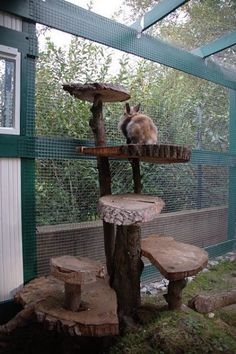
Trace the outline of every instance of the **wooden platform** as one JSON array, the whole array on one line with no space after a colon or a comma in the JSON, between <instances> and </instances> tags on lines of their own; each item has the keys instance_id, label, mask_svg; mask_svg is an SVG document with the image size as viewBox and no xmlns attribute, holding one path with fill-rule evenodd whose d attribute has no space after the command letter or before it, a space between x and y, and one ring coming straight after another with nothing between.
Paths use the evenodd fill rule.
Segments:
<instances>
[{"instance_id":1,"label":"wooden platform","mask_svg":"<svg viewBox=\"0 0 236 354\"><path fill-rule=\"evenodd\" d=\"M98 212L100 216L104 221L117 225L129 225L142 222L150 221L157 217L160 212L164 206L164 202L161 198L154 196L139 194L135 194L129 193L131 194L108 195L100 198L98 205Z\"/></svg>"},{"instance_id":2,"label":"wooden platform","mask_svg":"<svg viewBox=\"0 0 236 354\"><path fill-rule=\"evenodd\" d=\"M63 89L68 92L73 96L84 101L94 102L96 96L100 98L104 102L121 102L129 99L130 95L124 87L120 85L116 84L117 85L106 83L99 83L87 83L86 84L76 83L64 84Z\"/></svg>"},{"instance_id":3,"label":"wooden platform","mask_svg":"<svg viewBox=\"0 0 236 354\"><path fill-rule=\"evenodd\" d=\"M101 157L103 156L116 158L121 159L127 159L134 158L144 162L165 164L174 163L184 163L189 161L191 156L191 149L187 146L182 145L166 144L145 145L135 144L130 144L128 145L115 146L97 147L90 147L78 146L76 149L77 153L83 155L87 155Z\"/></svg>"},{"instance_id":4,"label":"wooden platform","mask_svg":"<svg viewBox=\"0 0 236 354\"><path fill-rule=\"evenodd\" d=\"M38 322L42 323L46 328L74 336L97 336L97 337L113 335L117 335L119 332L117 313L117 302L114 290L110 288L107 279L102 279L98 278L96 282L87 284L83 287L82 300L88 304L88 309L84 311L75 312L64 309L64 283L51 276L48 277L41 277L34 280L29 283L15 296L15 300L25 307L33 305L35 314Z\"/></svg>"},{"instance_id":5,"label":"wooden platform","mask_svg":"<svg viewBox=\"0 0 236 354\"><path fill-rule=\"evenodd\" d=\"M157 267L163 276L169 280L179 280L196 274L207 265L208 260L208 256L207 252L198 247L180 242L176 242L172 237L165 236L163 237L154 235L144 239L141 241L141 245L142 255L146 257L150 260L153 265Z\"/></svg>"}]
</instances>

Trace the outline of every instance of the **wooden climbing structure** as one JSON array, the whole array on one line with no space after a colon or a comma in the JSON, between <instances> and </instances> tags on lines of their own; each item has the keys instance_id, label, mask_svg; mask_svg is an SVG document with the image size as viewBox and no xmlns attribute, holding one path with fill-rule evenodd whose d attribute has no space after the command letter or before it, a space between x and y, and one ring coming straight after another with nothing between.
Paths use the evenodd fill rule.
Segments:
<instances>
[{"instance_id":1,"label":"wooden climbing structure","mask_svg":"<svg viewBox=\"0 0 236 354\"><path fill-rule=\"evenodd\" d=\"M205 266L208 258L206 252L197 247L175 241L173 237L153 235L141 240L141 223L152 220L158 216L165 204L161 198L142 194L142 188L140 168L140 161L152 163L183 163L189 161L191 154L190 147L170 144L141 145L135 144L116 146L107 146L104 120L103 115L103 103L124 101L130 98L129 93L121 86L109 84L94 83L82 85L74 83L63 85L64 90L79 99L92 102L91 112L92 116L89 123L94 135L95 147L78 146L76 150L78 154L95 156L97 161L100 195L98 203L98 213L103 221L104 241L106 260L106 266L89 259L66 256L51 259L51 276L35 279L23 288L16 296L16 300L23 305L26 309L31 307L30 316L34 314L37 320L49 328L72 335L99 336L116 335L130 324L138 322L138 309L141 305L140 286L140 279L143 268L142 256L147 257L169 281L168 291L166 298L170 309L179 309L181 305L181 298L182 290L186 284L186 277L195 274ZM111 177L109 161L109 157L126 160L131 163L134 187L134 193L115 195L111 193Z\"/></svg>"}]
</instances>

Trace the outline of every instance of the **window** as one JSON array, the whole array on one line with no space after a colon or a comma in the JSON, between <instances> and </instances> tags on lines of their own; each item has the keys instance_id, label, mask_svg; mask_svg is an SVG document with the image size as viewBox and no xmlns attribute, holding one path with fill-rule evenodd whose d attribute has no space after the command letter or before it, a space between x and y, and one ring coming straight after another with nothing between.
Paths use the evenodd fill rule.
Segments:
<instances>
[{"instance_id":1,"label":"window","mask_svg":"<svg viewBox=\"0 0 236 354\"><path fill-rule=\"evenodd\" d=\"M20 54L17 49L0 45L0 134L20 134Z\"/></svg>"}]
</instances>

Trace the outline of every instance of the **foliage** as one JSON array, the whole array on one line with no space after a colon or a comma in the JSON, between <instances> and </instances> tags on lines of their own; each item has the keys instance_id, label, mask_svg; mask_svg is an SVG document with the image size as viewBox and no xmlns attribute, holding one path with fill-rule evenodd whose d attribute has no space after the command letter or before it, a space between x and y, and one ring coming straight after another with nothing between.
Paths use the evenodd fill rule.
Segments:
<instances>
[{"instance_id":1,"label":"foliage","mask_svg":"<svg viewBox=\"0 0 236 354\"><path fill-rule=\"evenodd\" d=\"M67 82L110 82L122 84L131 91L131 103L141 102L143 112L151 116L158 126L159 142L183 143L188 144L194 148L221 151L228 150L228 91L219 86L149 61L124 54L80 38L71 37L65 48L57 47L48 36L40 53L37 68L36 121L36 130L38 135L68 137L94 141L88 123L90 112L90 104L74 98L62 90L62 84ZM37 160L37 207L39 224L91 220L96 219L96 202L98 194L98 185L96 163L91 161L67 161L62 158L57 160ZM219 205L226 202L227 174L220 172L222 178L217 178L214 169L203 168L199 177L198 168L191 166L153 166L149 164L142 164L143 184L143 192L151 194L159 194L166 202L166 211L173 211L194 208L198 205L197 198L206 192L205 204L199 203L203 206ZM218 32L227 30L236 23L231 13L235 5L231 0L212 1L208 0L203 3L196 1L190 1L184 7L173 14L160 26L154 26L152 35L160 35L172 41L185 43L189 48L199 45L198 39L205 41L212 38L212 34L218 27ZM123 136L117 132L117 124L123 108L123 104L106 104L104 111L108 144L116 144L125 142ZM132 191L131 166L127 163L112 164L113 193ZM130 15L136 17L157 2L150 0L126 0L126 5L134 10ZM211 18L211 11L218 15L220 6L224 17L216 15L216 20ZM202 192L196 188L201 177ZM204 30L207 22L213 31ZM226 25L226 18L229 14L231 19ZM65 208L69 203L70 209Z\"/></svg>"}]
</instances>

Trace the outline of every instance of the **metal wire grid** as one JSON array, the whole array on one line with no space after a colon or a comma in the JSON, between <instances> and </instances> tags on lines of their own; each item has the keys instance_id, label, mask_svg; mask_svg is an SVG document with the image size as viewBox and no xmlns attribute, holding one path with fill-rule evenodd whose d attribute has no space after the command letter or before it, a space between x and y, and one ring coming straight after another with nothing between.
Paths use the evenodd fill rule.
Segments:
<instances>
[{"instance_id":1,"label":"metal wire grid","mask_svg":"<svg viewBox=\"0 0 236 354\"><path fill-rule=\"evenodd\" d=\"M99 194L96 164L96 160L67 160L63 158L63 151L58 150L56 160L42 159L37 159L36 195L37 205L36 212L38 225L62 224L62 230L67 224L67 231L60 234L58 228L51 239L46 232L38 245L38 258L43 265L40 272L44 273L50 256L64 253L76 254L91 253L96 259L96 253L100 248L99 258L103 252L102 239L96 236L97 227L90 231L96 238L85 235L82 242L81 234L77 237L73 224L85 221L84 227L88 229L90 225L89 221L97 219L96 207ZM157 124L159 131L159 140L163 142L186 143L199 149L206 149L218 151L226 151L228 147L228 110L227 91L216 86L210 98L208 87L214 84L206 83L199 79L188 78L196 83L201 82L202 90L205 94L201 97L200 104L190 105L191 95L176 111L171 111L171 100L167 101L164 95L154 97L151 105L143 102L143 88L136 86L132 93L134 102L139 98L143 104L143 112L149 114ZM165 212L184 210L197 209L227 204L228 196L228 166L192 165L179 165L163 166L142 164L143 184L143 192L162 196L166 203ZM58 101L49 95L37 106L37 123L36 134L48 137L65 137L92 140L92 135L88 127L89 109L91 105L79 102L63 93ZM132 191L131 171L128 162L112 161L111 166L113 181L113 193L118 193ZM123 109L122 104L117 105L106 105L104 112L108 144L114 144L124 142L122 135L117 133L117 124ZM74 16L68 21L66 11L72 6L59 0L59 7L65 9L65 15L55 12L53 8L45 13L42 6L37 7L37 3L32 3L40 14L40 18L44 17L51 20L54 27L58 27L63 22L68 24L67 30L73 32L78 23L76 6ZM69 126L81 118L81 111L83 111L84 127L80 127L71 134L71 130L60 126L60 121L55 113L59 107L62 118L69 119ZM123 38L127 31L124 26L124 32L119 34L114 47L123 49ZM100 31L95 22L91 23L89 15L86 14L91 33L96 35ZM147 57L153 58L153 50L147 37ZM218 107L223 107L223 113L215 125L213 117L218 115ZM41 125L42 117L48 117L48 113L52 118L46 126ZM115 27L110 20L106 20L110 27L110 34L115 33ZM87 31L80 22L80 29L81 35ZM180 233L184 233L179 224L174 226ZM41 142L41 148L46 150L48 145ZM61 90L61 83L55 88ZM128 42L132 43L132 38L127 38ZM172 58L178 62L181 58ZM55 156L54 148L51 155ZM77 248L84 246L82 251ZM46 241L51 244L48 248ZM162 60L165 64L165 55ZM101 43L103 34L101 30ZM44 155L48 158L48 152ZM166 97L171 95L167 92ZM191 126L189 130L188 122Z\"/></svg>"},{"instance_id":2,"label":"metal wire grid","mask_svg":"<svg viewBox=\"0 0 236 354\"><path fill-rule=\"evenodd\" d=\"M97 204L99 196L97 181L96 160L37 160L38 165L36 202L37 228L37 253L38 271L40 275L49 274L49 263L51 257L66 254L90 257L104 261L104 253L102 224L97 215ZM228 168L224 166L212 166L206 165L202 166L201 181L200 185L198 166L190 164L170 165L152 165L142 163L143 192L163 197L166 205L160 217L151 222L142 224L142 236L145 237L151 234L162 234L172 236L179 241L190 243L203 247L223 242L227 239ZM113 182L113 193L133 192L131 169L127 161L111 161L111 169ZM158 277L158 273L151 268L146 268L144 275L145 282L153 281ZM83 179L83 173L89 174Z\"/></svg>"},{"instance_id":3,"label":"metal wire grid","mask_svg":"<svg viewBox=\"0 0 236 354\"><path fill-rule=\"evenodd\" d=\"M65 224L96 220L98 219L96 209L99 196L99 190L96 163L96 160L43 160L37 160L36 191L37 209L37 225ZM214 166L185 164L171 165L156 165L143 163L141 171L142 175L143 193L161 196L166 204L163 212L174 212L182 210L198 209L211 207L215 206L226 205L228 200L228 168L223 166ZM113 161L111 162L112 186L112 191L114 194L132 192L133 190L132 173L130 165L127 161Z\"/></svg>"}]
</instances>

